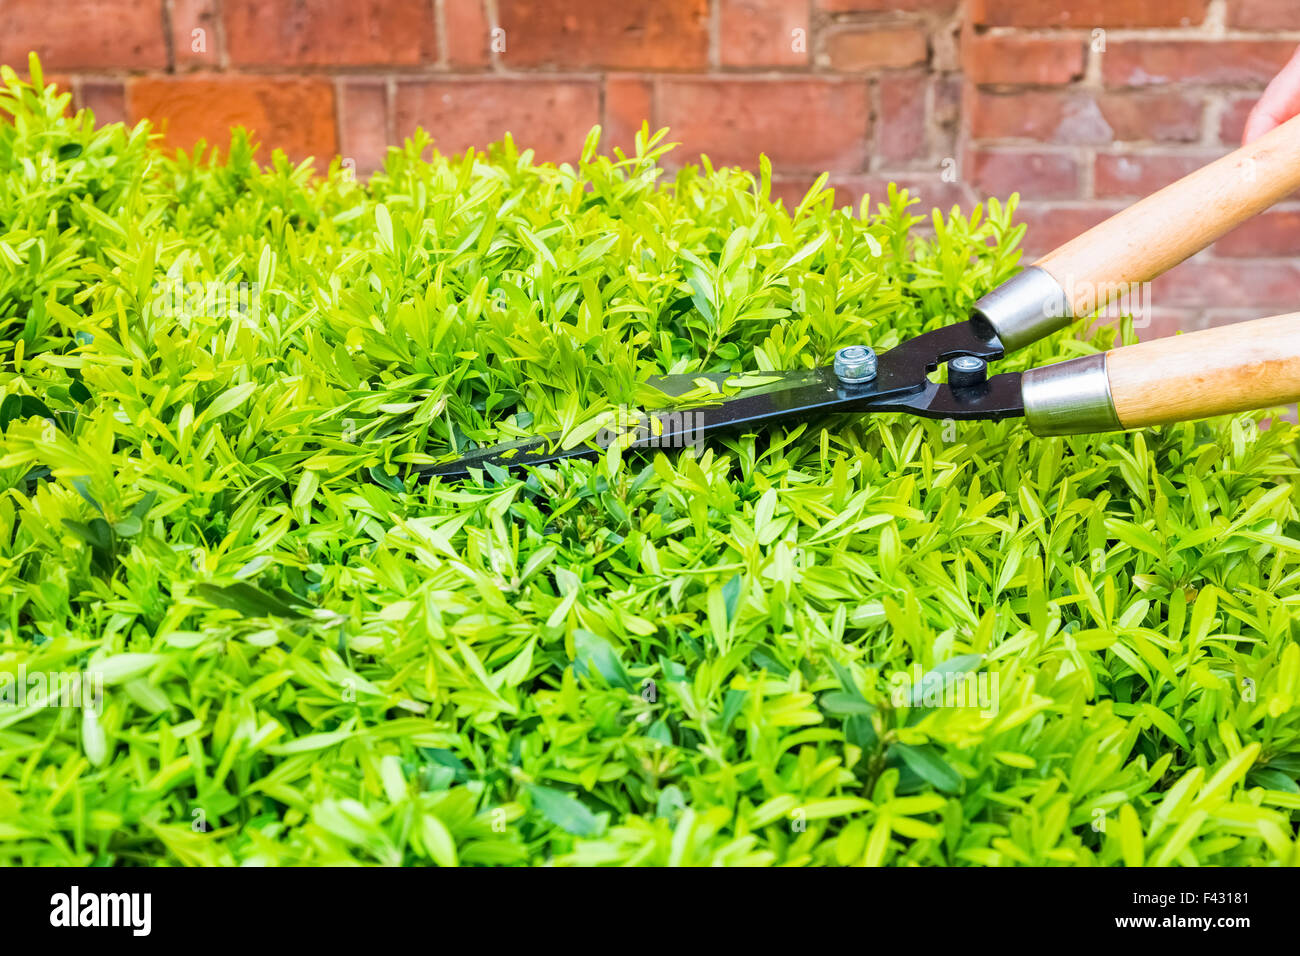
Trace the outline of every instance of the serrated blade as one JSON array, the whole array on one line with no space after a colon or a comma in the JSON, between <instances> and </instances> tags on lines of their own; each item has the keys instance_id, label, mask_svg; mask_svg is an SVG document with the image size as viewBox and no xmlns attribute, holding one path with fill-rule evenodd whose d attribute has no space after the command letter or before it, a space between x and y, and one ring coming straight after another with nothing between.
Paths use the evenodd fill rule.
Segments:
<instances>
[{"instance_id":1,"label":"serrated blade","mask_svg":"<svg viewBox=\"0 0 1300 956\"><path fill-rule=\"evenodd\" d=\"M559 434L522 439L471 451L456 459L418 468L420 476L454 478L492 466L504 468L544 464L569 457L596 457L619 440L630 448L666 449L700 446L717 432L783 420L795 421L832 412L907 412L925 417L961 419L999 419L1023 414L1019 373L999 374L976 386L955 389L926 377L941 362L963 354L989 359L1001 358L1002 349L997 340L981 334L971 322L940 328L907 341L879 356L876 379L863 385L844 385L830 366L798 371L756 373L743 377L728 373L662 375L646 382L670 397L692 396L680 406L618 417L588 442L564 448ZM753 386L729 390L729 383L757 378ZM717 398L701 397L710 387L719 391Z\"/></svg>"}]
</instances>

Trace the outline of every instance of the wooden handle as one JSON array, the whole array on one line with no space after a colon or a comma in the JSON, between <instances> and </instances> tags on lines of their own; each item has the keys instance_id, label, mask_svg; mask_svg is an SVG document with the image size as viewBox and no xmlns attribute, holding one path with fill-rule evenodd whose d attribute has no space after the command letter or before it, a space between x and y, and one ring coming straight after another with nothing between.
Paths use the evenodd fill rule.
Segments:
<instances>
[{"instance_id":1,"label":"wooden handle","mask_svg":"<svg viewBox=\"0 0 1300 956\"><path fill-rule=\"evenodd\" d=\"M1053 251L1035 263L1057 280L1066 293L1073 316L1083 318L1132 290L1134 285L1157 277L1224 235L1228 231L1300 188L1300 117L1296 117L1245 147L1210 164L1142 200Z\"/></svg>"},{"instance_id":2,"label":"wooden handle","mask_svg":"<svg viewBox=\"0 0 1300 956\"><path fill-rule=\"evenodd\" d=\"M1125 429L1197 419L1293 403L1300 400L1300 312L1155 340L1113 350L1106 355L1106 371L1115 412Z\"/></svg>"}]
</instances>

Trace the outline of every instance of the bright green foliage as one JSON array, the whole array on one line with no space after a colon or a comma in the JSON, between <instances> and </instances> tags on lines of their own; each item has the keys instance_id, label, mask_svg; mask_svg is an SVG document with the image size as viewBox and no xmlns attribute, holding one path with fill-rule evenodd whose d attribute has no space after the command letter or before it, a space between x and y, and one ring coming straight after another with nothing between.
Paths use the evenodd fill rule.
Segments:
<instances>
[{"instance_id":1,"label":"bright green foliage","mask_svg":"<svg viewBox=\"0 0 1300 956\"><path fill-rule=\"evenodd\" d=\"M955 425L891 415L823 420L714 442L700 452L618 456L422 486L404 473L459 446L559 428L578 440L654 373L814 366L849 341L881 346L965 316L971 301L1019 268L1012 204L923 219L894 191L872 211L836 210L820 183L793 211L769 200L767 179L736 170L661 170L662 136L641 135L636 156L599 157L594 133L579 168L539 166L507 141L485 154L431 158L423 135L396 151L368 185L276 159L264 171L238 134L224 160L156 152L146 133L63 115L67 97L21 85L7 72L0 148L0 673L98 670L104 674L103 711L0 704L0 861L34 863L1169 864L1299 863L1300 655L1293 618L1300 603L1295 427L1247 416L1131 434L1035 440L1017 421ZM914 669L985 680L988 707L945 707L890 680ZM1090 341L1056 337L1006 364L1035 364L1108 346L1107 331Z\"/></svg>"}]
</instances>

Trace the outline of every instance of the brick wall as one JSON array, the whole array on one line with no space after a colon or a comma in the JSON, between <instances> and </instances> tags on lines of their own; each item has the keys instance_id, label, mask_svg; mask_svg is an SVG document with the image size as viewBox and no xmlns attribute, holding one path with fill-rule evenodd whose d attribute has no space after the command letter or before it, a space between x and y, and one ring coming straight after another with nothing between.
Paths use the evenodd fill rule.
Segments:
<instances>
[{"instance_id":1,"label":"brick wall","mask_svg":"<svg viewBox=\"0 0 1300 956\"><path fill-rule=\"evenodd\" d=\"M962 34L964 177L976 193L1003 194L1017 187L1025 199L1020 218L1029 224L1029 245L1044 251L1238 145L1247 113L1262 89L1300 43L1300 0L970 0ZM1300 309L1300 204L1287 203L1251 222L1153 285L1153 335Z\"/></svg>"},{"instance_id":2,"label":"brick wall","mask_svg":"<svg viewBox=\"0 0 1300 956\"><path fill-rule=\"evenodd\" d=\"M1237 144L1249 105L1300 41L1300 0L900 0L0 0L0 62L22 67L31 48L40 52L47 70L104 120L153 118L172 144L188 147L201 137L224 144L228 125L242 123L294 157L342 155L363 173L379 164L384 147L424 125L446 152L482 145L508 130L545 159L573 159L590 125L602 123L607 144L628 145L641 120L672 127L679 163L704 151L715 162L753 166L760 150L773 159L778 192L795 199L823 169L845 202L897 180L938 206L1020 191L1031 250L1042 251ZM1290 203L1239 230L1155 285L1155 333L1300 308L1300 203Z\"/></svg>"}]
</instances>

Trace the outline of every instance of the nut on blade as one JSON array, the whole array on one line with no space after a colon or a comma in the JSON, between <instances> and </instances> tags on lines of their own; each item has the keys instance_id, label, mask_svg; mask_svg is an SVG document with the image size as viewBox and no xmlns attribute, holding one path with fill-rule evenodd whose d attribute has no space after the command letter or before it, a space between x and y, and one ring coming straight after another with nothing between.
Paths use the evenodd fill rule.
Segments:
<instances>
[{"instance_id":1,"label":"nut on blade","mask_svg":"<svg viewBox=\"0 0 1300 956\"><path fill-rule=\"evenodd\" d=\"M838 379L845 384L861 384L875 379L877 372L877 357L875 351L869 346L855 345L839 349L835 354L833 368Z\"/></svg>"}]
</instances>

